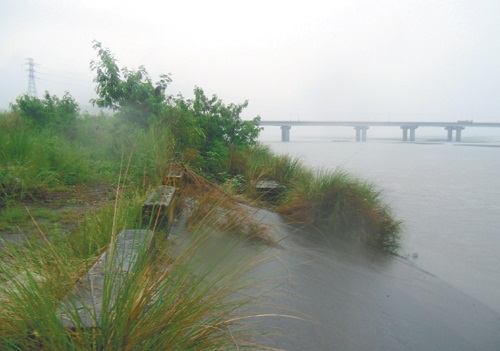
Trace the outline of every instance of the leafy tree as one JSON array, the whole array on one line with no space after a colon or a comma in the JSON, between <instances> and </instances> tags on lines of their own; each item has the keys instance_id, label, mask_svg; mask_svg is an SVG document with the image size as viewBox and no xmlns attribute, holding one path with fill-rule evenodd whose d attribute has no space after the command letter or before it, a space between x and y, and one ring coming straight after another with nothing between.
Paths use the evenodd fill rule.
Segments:
<instances>
[{"instance_id":1,"label":"leafy tree","mask_svg":"<svg viewBox=\"0 0 500 351\"><path fill-rule=\"evenodd\" d=\"M151 119L160 114L166 103L165 91L171 80L169 75L161 75L159 82L153 84L145 68L141 66L135 71L125 68L119 68L113 55L108 49L103 48L101 42L94 42L93 48L97 50L98 54L99 60L91 62L90 66L92 71L96 71L96 77L93 79L96 84L96 92L99 98L90 100L93 104L101 108L108 108L116 111L120 111L119 116L125 119L133 122L145 128L149 125Z\"/></svg>"},{"instance_id":2,"label":"leafy tree","mask_svg":"<svg viewBox=\"0 0 500 351\"><path fill-rule=\"evenodd\" d=\"M241 120L240 114L248 105L248 100L241 104L232 104L226 105L214 94L210 99L206 96L201 88L197 87L194 89L195 99L189 103L197 123L203 131L205 136L203 145L201 145L203 151L210 151L210 147L219 143L227 147L232 146L243 146L255 144L258 136L261 130L259 126L260 117L258 116L248 121Z\"/></svg>"},{"instance_id":3,"label":"leafy tree","mask_svg":"<svg viewBox=\"0 0 500 351\"><path fill-rule=\"evenodd\" d=\"M165 97L166 88L171 81L170 75L161 75L160 81L153 84L144 66L135 71L124 68L119 68L113 55L108 49L103 48L101 42L93 42L99 59L91 62L91 69L96 72L95 82L98 98L91 100L94 105L118 111L118 116L124 120L129 121L146 129L151 126L169 129L176 146L181 153L185 150L195 150L197 165L207 173L215 173L223 171L229 156L230 150L255 144L260 131L259 123L260 116L248 121L241 120L240 113L247 107L248 103L226 105L214 94L210 99L206 96L201 88L195 87L193 100L186 100L181 94L175 98L171 96Z\"/></svg>"},{"instance_id":4,"label":"leafy tree","mask_svg":"<svg viewBox=\"0 0 500 351\"><path fill-rule=\"evenodd\" d=\"M43 100L26 94L17 98L15 103L11 105L12 110L16 112L34 126L42 128L50 128L58 132L67 132L74 123L78 116L80 110L78 105L72 96L67 91L61 99L54 95L50 96L49 92L45 92Z\"/></svg>"},{"instance_id":5,"label":"leafy tree","mask_svg":"<svg viewBox=\"0 0 500 351\"><path fill-rule=\"evenodd\" d=\"M199 166L208 173L218 173L226 170L226 165L231 149L245 147L255 144L261 129L259 126L260 117L258 116L248 121L242 120L240 115L244 108L248 107L248 100L241 104L233 104L225 105L215 94L209 99L201 88L197 87L194 90L195 99L186 101L182 98L175 100L176 106L186 111L190 111L193 122L201 133L198 138L194 139L195 143L193 146L197 148L201 157L198 161Z\"/></svg>"}]
</instances>

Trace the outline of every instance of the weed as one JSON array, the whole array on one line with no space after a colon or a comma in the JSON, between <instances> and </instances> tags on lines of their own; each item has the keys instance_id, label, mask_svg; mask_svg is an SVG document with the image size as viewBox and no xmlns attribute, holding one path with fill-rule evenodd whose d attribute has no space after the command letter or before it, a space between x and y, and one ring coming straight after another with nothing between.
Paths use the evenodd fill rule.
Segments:
<instances>
[{"instance_id":1,"label":"weed","mask_svg":"<svg viewBox=\"0 0 500 351\"><path fill-rule=\"evenodd\" d=\"M249 207L242 204L240 198L240 203L232 196L228 194L225 190L207 181L202 177L188 169L186 169L188 175L191 180L191 186L183 192L191 199L189 204L185 210L189 212L188 222L189 224L188 229L193 232L201 230L213 230L219 233L228 233L249 239L256 240L270 244L274 244L273 240L267 235L267 227L256 220L253 215L253 210Z\"/></svg>"}]
</instances>

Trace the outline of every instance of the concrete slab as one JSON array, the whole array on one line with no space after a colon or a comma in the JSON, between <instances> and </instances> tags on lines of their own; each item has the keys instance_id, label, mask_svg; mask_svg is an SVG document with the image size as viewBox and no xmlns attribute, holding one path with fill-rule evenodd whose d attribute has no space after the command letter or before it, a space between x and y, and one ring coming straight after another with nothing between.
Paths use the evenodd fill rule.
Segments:
<instances>
[{"instance_id":1,"label":"concrete slab","mask_svg":"<svg viewBox=\"0 0 500 351\"><path fill-rule=\"evenodd\" d=\"M252 182L253 187L262 194L271 196L278 195L282 193L286 190L286 187L275 180L258 180L260 181Z\"/></svg>"},{"instance_id":2,"label":"concrete slab","mask_svg":"<svg viewBox=\"0 0 500 351\"><path fill-rule=\"evenodd\" d=\"M163 185L157 188L154 192L144 203L142 209L143 223L147 226L151 226L156 225L169 228L172 225L175 215L178 197L178 192L175 187Z\"/></svg>"},{"instance_id":3,"label":"concrete slab","mask_svg":"<svg viewBox=\"0 0 500 351\"><path fill-rule=\"evenodd\" d=\"M73 319L68 315L67 311L73 311L77 310L83 326L90 328L98 326L102 311L103 297L105 293L105 274L112 273L115 283L119 284L118 280L123 279L128 272L132 270L137 261L141 248L147 248L151 250L154 246L153 237L153 232L148 230L129 229L122 231L117 235L115 245L111 245L100 257L83 278L79 282L71 293L65 298L59 310L63 325L71 328L76 327L73 323Z\"/></svg>"}]
</instances>

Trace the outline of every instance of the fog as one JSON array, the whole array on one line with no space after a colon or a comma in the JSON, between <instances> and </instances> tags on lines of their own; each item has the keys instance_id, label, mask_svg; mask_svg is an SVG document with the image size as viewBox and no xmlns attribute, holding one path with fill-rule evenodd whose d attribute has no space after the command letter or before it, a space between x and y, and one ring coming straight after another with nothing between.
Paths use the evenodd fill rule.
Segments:
<instances>
[{"instance_id":1,"label":"fog","mask_svg":"<svg viewBox=\"0 0 500 351\"><path fill-rule=\"evenodd\" d=\"M154 81L163 73L171 73L173 80L166 93L190 97L195 86L202 87L207 95L217 94L225 102L239 103L249 99L249 106L242 116L249 118L259 115L266 120L393 120L410 121L473 120L479 122L500 121L500 2L495 0L452 0L432 1L421 0L253 1L142 1L0 0L0 109L5 110L16 97L28 91L27 57L33 58L36 64L36 86L39 98L46 90L58 96L69 90L83 110L95 111L88 101L95 96L89 62L97 58L91 42L97 40L114 53L120 67L137 68L144 64Z\"/></svg>"}]
</instances>

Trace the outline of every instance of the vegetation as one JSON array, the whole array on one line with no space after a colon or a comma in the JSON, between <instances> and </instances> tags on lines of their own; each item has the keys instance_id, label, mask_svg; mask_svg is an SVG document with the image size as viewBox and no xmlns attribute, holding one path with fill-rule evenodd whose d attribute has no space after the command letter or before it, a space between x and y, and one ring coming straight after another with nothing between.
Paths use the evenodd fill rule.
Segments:
<instances>
[{"instance_id":1,"label":"vegetation","mask_svg":"<svg viewBox=\"0 0 500 351\"><path fill-rule=\"evenodd\" d=\"M79 106L69 93L65 93L60 100L56 95L51 96L48 91L44 93L44 99L40 99L27 95L23 95L17 99L15 103L11 105L13 111L18 112L21 117L33 127L37 129L50 129L59 133L65 133L68 137L71 133L71 129L79 114Z\"/></svg>"},{"instance_id":2,"label":"vegetation","mask_svg":"<svg viewBox=\"0 0 500 351\"><path fill-rule=\"evenodd\" d=\"M246 180L246 193L261 202L265 206L271 206L278 212L301 223L310 224L320 228L328 234L337 234L348 233L356 239L382 249L393 254L399 247L401 227L401 222L394 219L388 206L383 202L379 192L373 184L358 179L343 171L338 170L333 172L324 170L314 171L303 166L299 160L286 155L275 155L266 147L257 145L250 148L244 153L237 153L231 161L232 167L243 174L242 178ZM287 189L282 194L271 198L265 197L254 190L252 183L260 180L276 180ZM235 178L231 178L230 182L234 183ZM242 188L241 183L238 188Z\"/></svg>"},{"instance_id":3,"label":"vegetation","mask_svg":"<svg viewBox=\"0 0 500 351\"><path fill-rule=\"evenodd\" d=\"M247 103L225 105L215 94L208 98L200 87L195 87L193 99L165 95L171 76L163 74L155 84L143 66L135 71L119 67L111 52L95 41L98 60L91 63L95 76L97 98L92 101L96 106L112 110L112 114L80 115L78 106L68 92L61 99L46 92L43 99L23 95L11 105L12 111L0 114L0 231L25 233L27 238L23 243L3 243L0 259L0 349L15 350L50 349L58 350L149 349L202 350L240 348L245 346L245 337L233 325L240 319L239 310L250 300L236 298L234 293L249 282L240 279L254 266L251 260L227 263L226 258L215 259L213 265L202 265L197 262L213 231L245 236L272 244L265 234L266 228L254 221L248 207L234 204L249 202L273 209L302 223L314 224L334 233L348 232L369 243L391 252L397 250L400 227L372 185L342 172L313 171L305 167L295 158L273 155L268 148L258 144L259 117L244 121L240 116ZM143 247L137 264L125 280L114 279L114 271L107 272L108 296L102 300L109 312L99 320L99 329L65 328L60 323L57 307L82 275L114 240L122 229L149 226L141 222L141 205L152 188L163 182L170 169L182 167L192 183L182 193L191 199L184 207L190 211L189 228L193 233L194 242L176 247L166 241L160 242L154 256L146 255L147 247ZM259 193L253 185L260 180L276 180L286 187L282 193L271 197ZM84 189L106 188L97 205L81 194ZM82 326L76 313L70 309L74 325Z\"/></svg>"},{"instance_id":4,"label":"vegetation","mask_svg":"<svg viewBox=\"0 0 500 351\"><path fill-rule=\"evenodd\" d=\"M0 208L13 199L30 199L43 198L51 188L55 188L61 185L73 185L79 182L85 182L94 179L90 159L79 145L60 135L51 129L41 130L31 127L30 123L15 113L0 115L0 128L3 133L0 142L0 158L2 162L0 166Z\"/></svg>"},{"instance_id":5,"label":"vegetation","mask_svg":"<svg viewBox=\"0 0 500 351\"><path fill-rule=\"evenodd\" d=\"M103 312L97 321L100 328L85 328L76 308L69 304L61 310L60 303L78 279L90 266L103 249L116 235L121 229L132 227L140 215L141 197L120 198L116 206L106 206L86 216L79 229L67 237L48 241L43 232L39 233L41 237L32 240L25 246L7 246L9 257L1 262L3 284L0 285L0 300L3 307L0 313L0 350L28 350L39 349L62 350L209 350L244 347L245 343L240 330L235 325L237 320L246 316L238 315L239 307L250 302L249 298L235 297L234 292L242 288L247 281L240 279L253 266L250 259L243 259L241 255L230 265L223 261L200 265L204 247L209 239L207 232L201 232L191 241L179 248L166 241L157 242L153 256L146 243L141 246L136 263L124 278L118 277L119 271L111 269L105 271L103 294ZM66 328L61 323L60 312L68 316L75 328ZM227 247L226 254L237 247ZM40 238L46 245L39 245ZM162 238L161 233L155 233L157 237Z\"/></svg>"},{"instance_id":6,"label":"vegetation","mask_svg":"<svg viewBox=\"0 0 500 351\"><path fill-rule=\"evenodd\" d=\"M108 108L119 112L119 117L144 128L147 128L154 117L159 115L164 107L165 99L164 93L168 85L171 81L170 75L162 75L160 81L154 86L145 68L142 65L137 71L133 71L126 68L119 69L115 59L110 51L102 47L102 43L94 42L94 48L98 53L99 61L91 61L91 69L96 72L96 76L94 80L96 84L96 92L99 97L91 101L100 108Z\"/></svg>"},{"instance_id":7,"label":"vegetation","mask_svg":"<svg viewBox=\"0 0 500 351\"><path fill-rule=\"evenodd\" d=\"M240 116L243 109L247 106L248 102L238 105L234 104L226 105L215 95L208 99L201 88L195 88L194 92L195 96L194 100L175 99L176 106L181 109L188 120L188 124L195 134L189 147L189 151L185 161L192 163L208 178L215 180L214 174L228 171L227 161L231 153L238 149L245 149L255 144L260 131L258 124L260 120L258 116L249 121L243 121Z\"/></svg>"}]
</instances>

